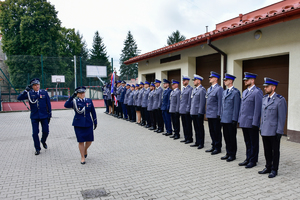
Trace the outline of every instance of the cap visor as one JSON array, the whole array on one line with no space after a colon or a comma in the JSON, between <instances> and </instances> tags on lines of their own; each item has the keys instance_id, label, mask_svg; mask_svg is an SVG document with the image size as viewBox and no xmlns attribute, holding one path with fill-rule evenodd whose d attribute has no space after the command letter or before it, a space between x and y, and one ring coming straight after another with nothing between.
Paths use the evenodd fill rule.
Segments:
<instances>
[{"instance_id":1,"label":"cap visor","mask_svg":"<svg viewBox=\"0 0 300 200\"><path fill-rule=\"evenodd\" d=\"M243 78L243 80L248 80L250 78Z\"/></svg>"}]
</instances>

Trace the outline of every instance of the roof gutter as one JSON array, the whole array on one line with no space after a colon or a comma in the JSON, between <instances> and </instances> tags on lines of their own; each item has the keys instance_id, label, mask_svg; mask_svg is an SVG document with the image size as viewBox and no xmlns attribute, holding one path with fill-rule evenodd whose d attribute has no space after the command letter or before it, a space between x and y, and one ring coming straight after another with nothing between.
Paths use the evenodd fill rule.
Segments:
<instances>
[{"instance_id":1,"label":"roof gutter","mask_svg":"<svg viewBox=\"0 0 300 200\"><path fill-rule=\"evenodd\" d=\"M207 45L209 46L220 54L223 55L223 70L224 76L226 72L227 74L227 54L212 44L211 45L211 40L209 37L207 40ZM224 86L223 86L224 88L226 87Z\"/></svg>"}]
</instances>

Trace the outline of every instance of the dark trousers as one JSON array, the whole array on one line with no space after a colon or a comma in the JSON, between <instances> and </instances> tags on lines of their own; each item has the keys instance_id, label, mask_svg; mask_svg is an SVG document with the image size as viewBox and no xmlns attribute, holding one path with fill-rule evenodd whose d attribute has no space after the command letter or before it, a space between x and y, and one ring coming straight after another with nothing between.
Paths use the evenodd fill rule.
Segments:
<instances>
[{"instance_id":1,"label":"dark trousers","mask_svg":"<svg viewBox=\"0 0 300 200\"><path fill-rule=\"evenodd\" d=\"M145 123L146 119L145 118L145 112L144 114L145 110L140 106L141 118L141 122L142 124Z\"/></svg>"},{"instance_id":2,"label":"dark trousers","mask_svg":"<svg viewBox=\"0 0 300 200\"><path fill-rule=\"evenodd\" d=\"M125 105L123 101L122 105L122 109L124 116L125 119L128 119L127 110L127 106L126 103Z\"/></svg>"},{"instance_id":3,"label":"dark trousers","mask_svg":"<svg viewBox=\"0 0 300 200\"><path fill-rule=\"evenodd\" d=\"M237 127L235 123L235 125L231 123L223 123L223 133L226 146L226 151L228 156L232 156L234 157L236 156L237 148L237 141L236 137L237 131Z\"/></svg>"},{"instance_id":4,"label":"dark trousers","mask_svg":"<svg viewBox=\"0 0 300 200\"><path fill-rule=\"evenodd\" d=\"M196 141L195 144L198 145L204 145L204 134L205 136L204 128L204 124L203 126L204 120L204 115L201 115L199 118L198 115L191 115L192 120L193 122L195 134Z\"/></svg>"},{"instance_id":5,"label":"dark trousers","mask_svg":"<svg viewBox=\"0 0 300 200\"><path fill-rule=\"evenodd\" d=\"M129 119L132 120L131 107L132 106L128 105L126 106Z\"/></svg>"},{"instance_id":6,"label":"dark trousers","mask_svg":"<svg viewBox=\"0 0 300 200\"><path fill-rule=\"evenodd\" d=\"M49 134L49 128L48 119L46 118L44 119L31 119L32 126L32 130L33 134L32 135L34 143L34 146L37 151L41 150L39 136L38 137L39 131L39 123L41 123L42 129L42 135L41 142L44 143L45 143L47 138Z\"/></svg>"},{"instance_id":7,"label":"dark trousers","mask_svg":"<svg viewBox=\"0 0 300 200\"><path fill-rule=\"evenodd\" d=\"M266 161L266 168L269 169L273 170L278 171L279 162L280 154L280 139L282 138L277 138L277 136L262 136L263 143L264 149L264 153Z\"/></svg>"},{"instance_id":8,"label":"dark trousers","mask_svg":"<svg viewBox=\"0 0 300 200\"><path fill-rule=\"evenodd\" d=\"M117 115L123 118L123 102L120 102L119 100L118 104L118 108L119 114Z\"/></svg>"},{"instance_id":9,"label":"dark trousers","mask_svg":"<svg viewBox=\"0 0 300 200\"><path fill-rule=\"evenodd\" d=\"M132 119L130 120L134 120L132 121L136 122L136 115L135 106L130 106L131 114Z\"/></svg>"},{"instance_id":10,"label":"dark trousers","mask_svg":"<svg viewBox=\"0 0 300 200\"><path fill-rule=\"evenodd\" d=\"M222 144L222 140L221 125L220 120L217 118L208 118L208 122L210 134L212 141L212 148L214 148L216 150L221 151Z\"/></svg>"},{"instance_id":11,"label":"dark trousers","mask_svg":"<svg viewBox=\"0 0 300 200\"><path fill-rule=\"evenodd\" d=\"M108 102L105 98L104 103L105 101L106 110L107 114L109 111L109 107Z\"/></svg>"},{"instance_id":12,"label":"dark trousers","mask_svg":"<svg viewBox=\"0 0 300 200\"><path fill-rule=\"evenodd\" d=\"M179 121L180 116L179 113L171 113L172 123L175 135L174 133L175 136L180 136L180 119Z\"/></svg>"},{"instance_id":13,"label":"dark trousers","mask_svg":"<svg viewBox=\"0 0 300 200\"><path fill-rule=\"evenodd\" d=\"M151 119L151 126L156 129L156 119L154 110L150 111L149 110L149 114L151 115L149 115Z\"/></svg>"},{"instance_id":14,"label":"dark trousers","mask_svg":"<svg viewBox=\"0 0 300 200\"><path fill-rule=\"evenodd\" d=\"M145 108L142 108L144 116L145 121L144 121L147 125L151 126L151 120L149 111L147 111L147 107L143 107Z\"/></svg>"},{"instance_id":15,"label":"dark trousers","mask_svg":"<svg viewBox=\"0 0 300 200\"><path fill-rule=\"evenodd\" d=\"M258 159L259 149L259 131L252 128L244 128L242 129L243 131L244 139L246 147L246 159L248 162L257 163Z\"/></svg>"},{"instance_id":16,"label":"dark trousers","mask_svg":"<svg viewBox=\"0 0 300 200\"><path fill-rule=\"evenodd\" d=\"M164 123L165 123L166 131L167 133L171 133L172 135L172 128L171 119L171 115L167 110L163 110L165 111L162 111L162 115Z\"/></svg>"},{"instance_id":17,"label":"dark trousers","mask_svg":"<svg viewBox=\"0 0 300 200\"><path fill-rule=\"evenodd\" d=\"M155 119L157 126L158 130L164 131L164 123L162 115L162 111L159 109L155 109L157 110L154 110L156 121Z\"/></svg>"},{"instance_id":18,"label":"dark trousers","mask_svg":"<svg viewBox=\"0 0 300 200\"><path fill-rule=\"evenodd\" d=\"M181 118L183 129L185 140L193 141L192 125L192 119L190 114L181 114Z\"/></svg>"}]
</instances>

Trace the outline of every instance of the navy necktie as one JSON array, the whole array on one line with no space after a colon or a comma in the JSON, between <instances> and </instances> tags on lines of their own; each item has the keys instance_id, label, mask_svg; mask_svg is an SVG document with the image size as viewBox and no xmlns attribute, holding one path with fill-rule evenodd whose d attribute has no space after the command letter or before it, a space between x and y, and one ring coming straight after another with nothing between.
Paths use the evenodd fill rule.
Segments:
<instances>
[{"instance_id":1,"label":"navy necktie","mask_svg":"<svg viewBox=\"0 0 300 200\"><path fill-rule=\"evenodd\" d=\"M247 88L247 91L245 95L246 97L249 91Z\"/></svg>"},{"instance_id":2,"label":"navy necktie","mask_svg":"<svg viewBox=\"0 0 300 200\"><path fill-rule=\"evenodd\" d=\"M268 97L268 103L269 101L269 100L272 98Z\"/></svg>"},{"instance_id":3,"label":"navy necktie","mask_svg":"<svg viewBox=\"0 0 300 200\"><path fill-rule=\"evenodd\" d=\"M229 89L227 89L227 94L225 95L228 95L229 91Z\"/></svg>"},{"instance_id":4,"label":"navy necktie","mask_svg":"<svg viewBox=\"0 0 300 200\"><path fill-rule=\"evenodd\" d=\"M210 88L210 92L212 89L212 85Z\"/></svg>"}]
</instances>

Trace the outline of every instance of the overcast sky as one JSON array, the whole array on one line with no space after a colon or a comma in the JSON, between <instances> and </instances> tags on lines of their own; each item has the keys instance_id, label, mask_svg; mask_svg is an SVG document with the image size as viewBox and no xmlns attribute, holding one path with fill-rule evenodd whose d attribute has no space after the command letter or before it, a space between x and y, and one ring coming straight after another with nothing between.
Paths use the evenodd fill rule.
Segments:
<instances>
[{"instance_id":1,"label":"overcast sky","mask_svg":"<svg viewBox=\"0 0 300 200\"><path fill-rule=\"evenodd\" d=\"M92 46L94 33L98 30L107 48L107 52L110 58L114 59L114 67L119 68L119 60L124 41L129 30L131 31L142 54L166 46L167 42L167 38L173 31L178 30L187 38L190 38L205 33L206 30L205 26L209 26L209 31L214 30L216 24L238 16L240 13L244 14L268 5L278 2L280 0L253 0L249 1L233 0L83 0L47 0L55 7L58 12L58 18L62 21L62 26L80 31L87 43L89 50Z\"/></svg>"}]
</instances>

